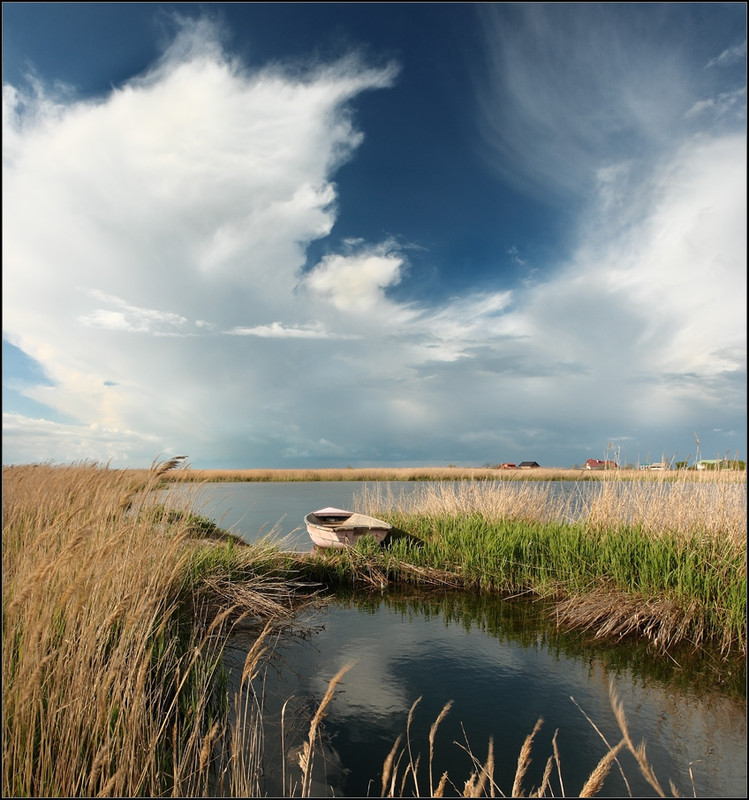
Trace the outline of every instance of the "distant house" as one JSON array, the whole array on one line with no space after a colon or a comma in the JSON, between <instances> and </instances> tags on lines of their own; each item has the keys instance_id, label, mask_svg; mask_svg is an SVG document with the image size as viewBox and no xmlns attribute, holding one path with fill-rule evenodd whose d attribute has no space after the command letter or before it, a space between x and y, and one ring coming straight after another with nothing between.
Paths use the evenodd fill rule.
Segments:
<instances>
[{"instance_id":1,"label":"distant house","mask_svg":"<svg viewBox=\"0 0 749 800\"><path fill-rule=\"evenodd\" d=\"M656 462L649 464L643 465L639 468L642 470L646 470L663 471L671 469L667 462Z\"/></svg>"},{"instance_id":2,"label":"distant house","mask_svg":"<svg viewBox=\"0 0 749 800\"><path fill-rule=\"evenodd\" d=\"M616 462L608 460L589 459L584 463L584 468L590 470L595 470L618 469L618 465Z\"/></svg>"},{"instance_id":3,"label":"distant house","mask_svg":"<svg viewBox=\"0 0 749 800\"><path fill-rule=\"evenodd\" d=\"M696 467L697 470L714 470L723 468L724 466L728 466L726 461L723 459L705 459L697 462Z\"/></svg>"},{"instance_id":4,"label":"distant house","mask_svg":"<svg viewBox=\"0 0 749 800\"><path fill-rule=\"evenodd\" d=\"M508 462L507 462L500 464L500 469L517 469L517 468L516 464Z\"/></svg>"},{"instance_id":5,"label":"distant house","mask_svg":"<svg viewBox=\"0 0 749 800\"><path fill-rule=\"evenodd\" d=\"M517 466L521 469L525 469L538 468L541 466L537 462L533 461L524 461Z\"/></svg>"}]
</instances>

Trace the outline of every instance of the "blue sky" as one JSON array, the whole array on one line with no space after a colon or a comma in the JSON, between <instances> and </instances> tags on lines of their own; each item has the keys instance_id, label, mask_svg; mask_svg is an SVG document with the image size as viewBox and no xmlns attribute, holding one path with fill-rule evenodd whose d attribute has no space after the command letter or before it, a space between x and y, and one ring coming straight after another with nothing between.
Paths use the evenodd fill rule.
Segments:
<instances>
[{"instance_id":1,"label":"blue sky","mask_svg":"<svg viewBox=\"0 0 749 800\"><path fill-rule=\"evenodd\" d=\"M464 465L533 460L545 466L570 466L614 452L623 463L687 458L706 457L746 455L746 7L744 3L645 4L266 4L4 3L3 8L3 463L94 461L145 467L155 458L185 453L196 468Z\"/></svg>"}]
</instances>

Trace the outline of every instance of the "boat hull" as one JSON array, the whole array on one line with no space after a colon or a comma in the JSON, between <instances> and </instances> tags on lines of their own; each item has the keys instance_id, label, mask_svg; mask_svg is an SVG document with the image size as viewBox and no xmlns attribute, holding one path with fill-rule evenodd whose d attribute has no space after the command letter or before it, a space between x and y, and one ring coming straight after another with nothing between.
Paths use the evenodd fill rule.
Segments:
<instances>
[{"instance_id":1,"label":"boat hull","mask_svg":"<svg viewBox=\"0 0 749 800\"><path fill-rule=\"evenodd\" d=\"M308 514L305 518L306 529L313 543L318 547L340 549L356 545L359 540L365 536L372 536L379 545L383 541L392 527L390 524L372 517L342 510L329 508Z\"/></svg>"}]
</instances>

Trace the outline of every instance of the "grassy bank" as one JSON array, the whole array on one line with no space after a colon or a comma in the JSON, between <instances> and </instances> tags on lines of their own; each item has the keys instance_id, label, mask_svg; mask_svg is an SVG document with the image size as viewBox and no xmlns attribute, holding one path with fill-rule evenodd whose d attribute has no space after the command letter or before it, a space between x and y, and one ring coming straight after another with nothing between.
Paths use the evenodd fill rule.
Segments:
<instances>
[{"instance_id":1,"label":"grassy bank","mask_svg":"<svg viewBox=\"0 0 749 800\"><path fill-rule=\"evenodd\" d=\"M695 647L715 645L724 656L746 655L746 486L725 481L653 481L632 483L615 477L584 493L555 493L550 486L488 482L424 485L419 491L395 495L373 486L363 497L367 512L387 519L396 529L382 548L364 544L354 551L321 553L310 560L309 574L330 581L380 586L393 582L449 586L507 593L531 593L557 599L556 615L560 624L587 629L602 637L645 636L663 653L676 643L691 642Z\"/></svg>"},{"instance_id":2,"label":"grassy bank","mask_svg":"<svg viewBox=\"0 0 749 800\"><path fill-rule=\"evenodd\" d=\"M648 482L648 495L608 483L588 507L557 506L539 484L467 482L455 487L433 482L411 501L375 492L366 499L372 510L394 520L400 530L388 546L306 559L280 552L268 542L247 547L199 516L153 505L153 493L176 464L166 463L145 471L116 471L92 465L5 467L3 477L3 796L257 796L262 793L262 666L273 639L291 625L296 608L314 600L313 578L377 586L388 579L425 585L450 583L484 589L555 592L561 597L595 596L602 586L646 609L648 597L659 592L677 605L680 620L690 591L696 620L707 602L719 616L704 623L705 640L723 625L725 646L731 651L746 648L738 605L726 616L745 574L742 485L700 482L673 492ZM382 792L392 797L416 786L419 764L396 742L383 767ZM252 643L241 673L242 700L230 694L221 656L231 632L243 629ZM310 795L318 734L335 682L311 722L297 783L288 786L289 794ZM497 791L490 762L478 762L465 787L474 796ZM595 793L615 758L611 756L593 768L584 793ZM628 587L626 556L653 562ZM673 550L660 568L648 542L662 540ZM514 781L520 788L533 736L521 755ZM431 771L420 782L436 794L443 781L431 782ZM617 547L625 554L616 570L607 567ZM609 752L632 745L624 726L622 742ZM614 714L624 714L613 699Z\"/></svg>"}]
</instances>

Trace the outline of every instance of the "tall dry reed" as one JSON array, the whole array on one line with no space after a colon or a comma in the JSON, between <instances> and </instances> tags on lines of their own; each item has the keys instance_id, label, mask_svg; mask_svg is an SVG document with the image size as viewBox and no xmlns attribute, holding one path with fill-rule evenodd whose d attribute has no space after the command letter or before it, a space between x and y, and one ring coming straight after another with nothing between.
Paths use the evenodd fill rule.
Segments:
<instances>
[{"instance_id":1,"label":"tall dry reed","mask_svg":"<svg viewBox=\"0 0 749 800\"><path fill-rule=\"evenodd\" d=\"M293 610L292 594L281 571L268 569L269 554L250 548L239 549L232 541L205 541L188 516L169 516L152 506L152 491L175 462L166 462L141 475L90 465L9 467L3 469L3 792L5 796L196 796L210 794L216 778L233 772L228 748L217 743L227 735L228 698L218 690L222 681L221 654L229 632L237 622L289 618ZM230 577L241 577L238 587Z\"/></svg>"},{"instance_id":2,"label":"tall dry reed","mask_svg":"<svg viewBox=\"0 0 749 800\"><path fill-rule=\"evenodd\" d=\"M592 528L616 529L625 526L638 527L650 534L678 533L690 536L696 532L707 537L727 537L731 544L744 546L746 538L746 473L740 473L744 480L737 480L737 474L725 472L689 473L651 472L641 480L632 480L617 472L601 473L595 482L582 482L573 489L560 491L554 483L495 480L455 482L436 481L421 484L414 490L406 492L395 490L386 484L368 485L362 494L362 504L371 514L396 513L411 516L469 516L478 514L490 521L519 520L533 522L581 522Z\"/></svg>"},{"instance_id":3,"label":"tall dry reed","mask_svg":"<svg viewBox=\"0 0 749 800\"><path fill-rule=\"evenodd\" d=\"M619 759L620 754L626 750L633 756L635 768L658 796L667 796L648 758L644 741L634 744L622 704L611 679L609 686L611 708L622 736L617 744L609 743L592 720L580 709L588 721L602 739L605 751L594 765L582 786L571 794L563 779L563 760L557 738L559 730L555 731L552 743L552 753L547 759L540 786L528 788L525 783L532 756L536 736L544 722L540 717L533 729L526 737L519 753L514 774L503 776L496 775L493 740L489 740L486 759L477 758L465 736L465 745L454 741L469 757L472 769L460 788L444 771L436 788L432 780L434 740L437 730L452 705L447 703L429 730L429 759L427 768L429 779L429 796L442 798L448 785L459 797L592 797L601 792L615 763L631 797L632 791ZM422 754L415 753L415 745L411 740L410 727L419 698L412 704L408 717L405 746L402 735L398 737L383 763L381 786L382 797L403 797L407 786L412 787L413 796L421 796L419 778ZM676 786L669 781L671 796L680 796ZM507 779L507 795L500 783Z\"/></svg>"},{"instance_id":4,"label":"tall dry reed","mask_svg":"<svg viewBox=\"0 0 749 800\"><path fill-rule=\"evenodd\" d=\"M598 482L613 478L639 482L693 480L698 481L746 482L746 471L735 469L699 472L693 471L659 471L637 470L592 471L583 469L557 468L501 469L489 466L476 467L434 466L419 467L378 467L307 469L196 469L186 467L168 475L169 481L204 482L226 482L351 481L369 482L382 481L431 481L498 480L505 482L565 481Z\"/></svg>"},{"instance_id":5,"label":"tall dry reed","mask_svg":"<svg viewBox=\"0 0 749 800\"><path fill-rule=\"evenodd\" d=\"M443 480L482 479L496 477L498 471L488 468L427 467L423 468L341 468L319 469L240 469L236 470L222 469L185 469L171 475L169 480L212 482L301 482L382 481L418 481Z\"/></svg>"}]
</instances>

